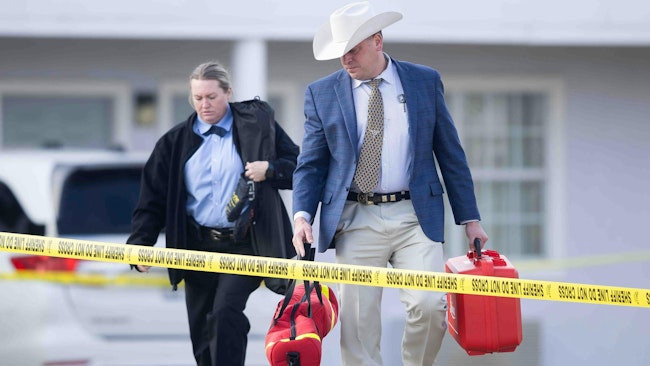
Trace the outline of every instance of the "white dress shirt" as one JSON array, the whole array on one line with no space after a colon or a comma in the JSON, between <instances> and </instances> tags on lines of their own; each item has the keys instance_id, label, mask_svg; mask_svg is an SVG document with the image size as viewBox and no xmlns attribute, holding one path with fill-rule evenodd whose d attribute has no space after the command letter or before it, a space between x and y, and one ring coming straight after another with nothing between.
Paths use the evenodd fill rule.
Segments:
<instances>
[{"instance_id":1,"label":"white dress shirt","mask_svg":"<svg viewBox=\"0 0 650 366\"><path fill-rule=\"evenodd\" d=\"M379 185L374 189L374 193L389 193L409 190L409 170L412 160L412 152L408 130L408 113L406 109L405 98L401 82L396 70L389 57L385 55L388 62L386 69L376 77L383 79L379 86L384 106L384 130ZM362 81L353 79L352 86L357 122L358 144L356 152L360 152L363 142L368 121L368 105L371 89L366 80ZM352 191L359 191L353 182Z\"/></svg>"}]
</instances>

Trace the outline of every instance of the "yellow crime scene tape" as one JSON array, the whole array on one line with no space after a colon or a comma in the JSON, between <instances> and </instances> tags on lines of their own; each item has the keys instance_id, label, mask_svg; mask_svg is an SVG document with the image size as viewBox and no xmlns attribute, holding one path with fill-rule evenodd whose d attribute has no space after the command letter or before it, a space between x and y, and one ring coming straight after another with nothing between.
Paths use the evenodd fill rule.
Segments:
<instances>
[{"instance_id":1,"label":"yellow crime scene tape","mask_svg":"<svg viewBox=\"0 0 650 366\"><path fill-rule=\"evenodd\" d=\"M11 273L0 273L0 280L10 280L41 281L57 283L68 285L80 285L97 287L110 286L137 287L169 287L170 285L167 274L157 274L144 276L137 273L125 275L123 274L112 276L97 273L95 274L83 274L67 272L53 271L46 272L35 270L21 270Z\"/></svg>"},{"instance_id":2,"label":"yellow crime scene tape","mask_svg":"<svg viewBox=\"0 0 650 366\"><path fill-rule=\"evenodd\" d=\"M99 242L0 232L0 251L90 260L155 266L180 269L305 280L383 287L405 288L475 295L483 295L516 298L650 308L650 289L608 286L485 276L419 271L318 262L196 251Z\"/></svg>"}]
</instances>

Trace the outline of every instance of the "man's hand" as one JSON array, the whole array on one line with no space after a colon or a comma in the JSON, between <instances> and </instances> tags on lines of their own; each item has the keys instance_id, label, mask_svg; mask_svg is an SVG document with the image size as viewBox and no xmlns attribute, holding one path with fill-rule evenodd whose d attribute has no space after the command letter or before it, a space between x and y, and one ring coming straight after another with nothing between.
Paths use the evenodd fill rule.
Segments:
<instances>
[{"instance_id":1,"label":"man's hand","mask_svg":"<svg viewBox=\"0 0 650 366\"><path fill-rule=\"evenodd\" d=\"M481 242L481 250L485 244L488 240L488 236L481 226L480 222L476 221L474 222L468 222L465 226L466 235L469 240L468 246L471 251L475 250L474 241L477 237Z\"/></svg>"},{"instance_id":2,"label":"man's hand","mask_svg":"<svg viewBox=\"0 0 650 366\"><path fill-rule=\"evenodd\" d=\"M294 221L294 235L292 241L293 245L297 252L300 257L304 257L305 255L304 242L312 244L313 240L312 228L305 218L299 217Z\"/></svg>"}]
</instances>

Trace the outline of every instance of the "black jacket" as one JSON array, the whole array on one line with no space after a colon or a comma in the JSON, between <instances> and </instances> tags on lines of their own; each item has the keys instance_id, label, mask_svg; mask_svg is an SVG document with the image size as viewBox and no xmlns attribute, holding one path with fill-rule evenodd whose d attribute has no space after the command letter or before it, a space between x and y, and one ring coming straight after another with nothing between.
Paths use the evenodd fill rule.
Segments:
<instances>
[{"instance_id":1,"label":"black jacket","mask_svg":"<svg viewBox=\"0 0 650 366\"><path fill-rule=\"evenodd\" d=\"M274 119L274 112L267 103L259 100L242 102L230 103L234 121L233 126L234 143L243 163L249 161L268 161L274 166L274 176L256 185L256 196L251 237L256 255L290 258L296 255L291 243L292 233L291 222L277 189L291 189L293 172L295 168L299 148ZM184 177L185 164L201 145L203 139L192 131L192 127L197 113L193 113L186 121L173 127L158 140L143 170L139 201L132 216L132 231L126 243L153 246L162 230L166 231L166 244L168 248L188 249L188 218L186 212L186 189ZM184 270L169 268L170 282L175 289L184 277ZM267 286L274 291L281 292L284 281L266 280Z\"/></svg>"}]
</instances>

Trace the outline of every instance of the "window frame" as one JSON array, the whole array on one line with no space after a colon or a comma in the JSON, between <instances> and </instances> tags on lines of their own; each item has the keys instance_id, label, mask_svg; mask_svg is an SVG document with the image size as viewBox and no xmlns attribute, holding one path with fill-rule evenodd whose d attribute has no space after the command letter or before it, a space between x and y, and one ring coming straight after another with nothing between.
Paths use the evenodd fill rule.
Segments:
<instances>
[{"instance_id":1,"label":"window frame","mask_svg":"<svg viewBox=\"0 0 650 366\"><path fill-rule=\"evenodd\" d=\"M564 86L561 78L555 76L485 75L450 75L444 78L444 82L446 94L455 93L521 93L525 92L545 94L548 99L548 124L544 126L544 164L543 169L545 177L542 181L544 185L544 210L543 249L539 256L531 259L547 258L552 259L563 258L566 254L566 147L564 122L565 98ZM464 228L460 230L448 230L450 242L466 242ZM489 178L490 174L489 169L478 169L474 167L472 171L474 181L482 177ZM462 140L464 126L455 121L458 132Z\"/></svg>"},{"instance_id":2,"label":"window frame","mask_svg":"<svg viewBox=\"0 0 650 366\"><path fill-rule=\"evenodd\" d=\"M178 94L184 94L188 99L188 106L189 104L189 85L188 81L174 81L169 80L159 83L158 94L157 98L158 102L156 107L157 109L157 115L159 116L158 131L160 135L164 134L167 131L175 124L179 122L174 120L173 101L174 96Z\"/></svg>"}]
</instances>

